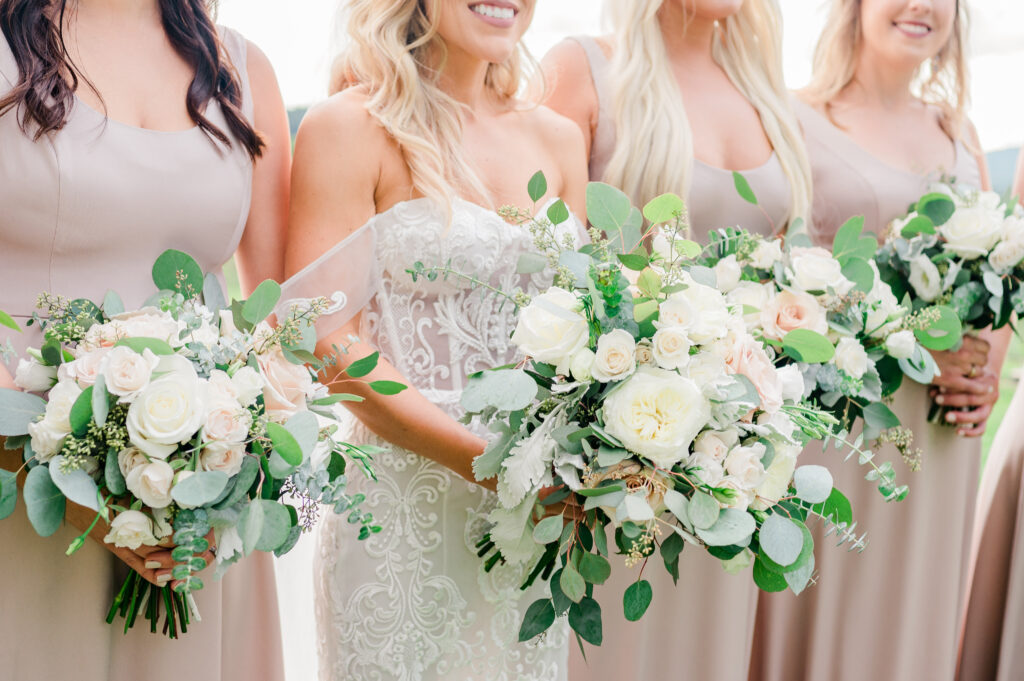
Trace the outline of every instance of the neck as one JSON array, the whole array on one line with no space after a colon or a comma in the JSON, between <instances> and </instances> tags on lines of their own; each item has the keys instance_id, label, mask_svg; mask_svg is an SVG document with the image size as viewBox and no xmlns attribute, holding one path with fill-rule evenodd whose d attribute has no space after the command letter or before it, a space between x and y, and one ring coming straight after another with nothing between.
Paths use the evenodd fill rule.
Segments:
<instances>
[{"instance_id":1,"label":"neck","mask_svg":"<svg viewBox=\"0 0 1024 681\"><path fill-rule=\"evenodd\" d=\"M476 111L490 102L489 94L486 85L486 76L489 63L458 50L449 48L443 64L440 80L441 89L465 106L471 112Z\"/></svg>"},{"instance_id":2,"label":"neck","mask_svg":"<svg viewBox=\"0 0 1024 681\"><path fill-rule=\"evenodd\" d=\"M911 88L917 69L906 69L861 50L857 60L853 78L846 91L864 102L890 109L897 109L905 107L916 101Z\"/></svg>"},{"instance_id":3,"label":"neck","mask_svg":"<svg viewBox=\"0 0 1024 681\"><path fill-rule=\"evenodd\" d=\"M122 18L141 19L161 19L160 0L72 0L78 12L97 13L103 13L107 15L115 15Z\"/></svg>"},{"instance_id":4,"label":"neck","mask_svg":"<svg viewBox=\"0 0 1024 681\"><path fill-rule=\"evenodd\" d=\"M684 60L688 63L698 60L712 61L712 43L717 28L714 21L687 14L683 2L665 2L659 10L658 18L663 38L670 60Z\"/></svg>"}]
</instances>

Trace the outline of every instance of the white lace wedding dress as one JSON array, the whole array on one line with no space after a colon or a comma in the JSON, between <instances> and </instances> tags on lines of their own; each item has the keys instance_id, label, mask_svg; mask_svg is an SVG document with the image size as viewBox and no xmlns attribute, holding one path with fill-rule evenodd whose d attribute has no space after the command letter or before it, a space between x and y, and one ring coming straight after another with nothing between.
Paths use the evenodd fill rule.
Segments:
<instances>
[{"instance_id":1,"label":"white lace wedding dress","mask_svg":"<svg viewBox=\"0 0 1024 681\"><path fill-rule=\"evenodd\" d=\"M568 631L562 620L538 643L518 644L518 630L526 607L543 594L544 584L521 592L522 570L499 566L486 574L474 548L484 531L486 514L496 501L493 494L418 454L392 446L373 462L380 481L372 484L352 475L353 487L367 495L362 509L371 512L384 531L363 542L357 541L354 527L335 515L324 520L314 569L321 681L559 681L567 678ZM340 262L332 250L301 273L346 292L335 299L351 312L365 304L360 337L375 346L419 391L454 417L460 417L459 396L468 374L513 361L516 352L509 339L514 327L513 305L450 279L414 282L406 270L419 261L429 266L448 263L459 271L474 274L509 292L519 285L535 288L550 283L550 276L523 277L516 272L518 256L532 246L527 229L509 224L492 211L462 200L455 201L450 227L435 204L426 198L402 202L373 219L339 246ZM348 441L386 445L353 418Z\"/></svg>"}]
</instances>

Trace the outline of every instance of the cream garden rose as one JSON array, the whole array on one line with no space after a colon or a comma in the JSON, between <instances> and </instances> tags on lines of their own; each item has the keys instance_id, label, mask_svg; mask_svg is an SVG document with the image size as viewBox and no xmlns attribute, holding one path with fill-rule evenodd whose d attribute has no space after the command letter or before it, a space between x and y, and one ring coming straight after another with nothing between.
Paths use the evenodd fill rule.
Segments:
<instances>
[{"instance_id":1,"label":"cream garden rose","mask_svg":"<svg viewBox=\"0 0 1024 681\"><path fill-rule=\"evenodd\" d=\"M723 462L731 449L738 443L739 437L738 433L732 429L728 431L706 431L702 433L694 440L693 449L694 453L704 455L719 463Z\"/></svg>"},{"instance_id":2,"label":"cream garden rose","mask_svg":"<svg viewBox=\"0 0 1024 681\"><path fill-rule=\"evenodd\" d=\"M229 476L235 476L241 469L245 455L245 444L220 441L213 441L205 444L199 455L199 467L204 471L218 471L223 472Z\"/></svg>"},{"instance_id":3,"label":"cream garden rose","mask_svg":"<svg viewBox=\"0 0 1024 681\"><path fill-rule=\"evenodd\" d=\"M179 444L192 438L199 429L207 415L203 397L203 388L191 363L179 354L161 357L158 367L161 376L149 384L132 403L127 414L126 424L131 443L150 456L165 459L176 450Z\"/></svg>"},{"instance_id":4,"label":"cream garden rose","mask_svg":"<svg viewBox=\"0 0 1024 681\"><path fill-rule=\"evenodd\" d=\"M265 383L260 373L253 368L248 366L243 366L234 373L231 377L231 381L234 387L237 398L241 405L246 407L252 406L263 391L265 387Z\"/></svg>"},{"instance_id":5,"label":"cream garden rose","mask_svg":"<svg viewBox=\"0 0 1024 681\"><path fill-rule=\"evenodd\" d=\"M14 379L15 386L28 392L43 392L50 389L57 380L57 368L44 365L31 357L27 359L19 359Z\"/></svg>"},{"instance_id":6,"label":"cream garden rose","mask_svg":"<svg viewBox=\"0 0 1024 681\"><path fill-rule=\"evenodd\" d=\"M661 368L674 370L685 367L689 361L692 344L686 331L680 327L662 327L656 331L652 339L651 347L654 359Z\"/></svg>"},{"instance_id":7,"label":"cream garden rose","mask_svg":"<svg viewBox=\"0 0 1024 681\"><path fill-rule=\"evenodd\" d=\"M820 305L815 297L803 291L785 291L780 292L762 308L760 316L761 327L768 338L781 340L790 332L797 329L811 330L824 335L828 330L828 323L825 309Z\"/></svg>"},{"instance_id":8,"label":"cream garden rose","mask_svg":"<svg viewBox=\"0 0 1024 681\"><path fill-rule=\"evenodd\" d=\"M314 388L313 380L308 369L303 365L296 365L287 360L278 346L269 352L257 356L258 365L265 381L263 394L266 408L271 420L284 421L296 413L307 409L307 400Z\"/></svg>"},{"instance_id":9,"label":"cream garden rose","mask_svg":"<svg viewBox=\"0 0 1024 681\"><path fill-rule=\"evenodd\" d=\"M716 263L713 269L716 276L717 289L723 293L727 294L735 288L740 281L742 270L734 254L730 254Z\"/></svg>"},{"instance_id":10,"label":"cream garden rose","mask_svg":"<svg viewBox=\"0 0 1024 681\"><path fill-rule=\"evenodd\" d=\"M592 369L596 356L594 352L588 348L582 348L573 355L570 361L570 372L573 378L582 382L587 382L593 380Z\"/></svg>"},{"instance_id":11,"label":"cream garden rose","mask_svg":"<svg viewBox=\"0 0 1024 681\"><path fill-rule=\"evenodd\" d=\"M75 360L61 364L58 370L58 377L65 377L78 383L83 389L93 385L101 371L104 359L114 349L110 348L98 348L98 349L80 353Z\"/></svg>"},{"instance_id":12,"label":"cream garden rose","mask_svg":"<svg viewBox=\"0 0 1024 681\"><path fill-rule=\"evenodd\" d=\"M762 310L767 306L774 296L774 287L752 281L742 281L726 295L727 302L736 308L737 313L742 314L747 330L751 331L761 325Z\"/></svg>"},{"instance_id":13,"label":"cream garden rose","mask_svg":"<svg viewBox=\"0 0 1024 681\"><path fill-rule=\"evenodd\" d=\"M936 266L927 255L921 254L910 262L909 282L919 297L926 302L933 302L941 292L941 276Z\"/></svg>"},{"instance_id":14,"label":"cream garden rose","mask_svg":"<svg viewBox=\"0 0 1024 681\"><path fill-rule=\"evenodd\" d=\"M54 418L45 417L40 421L29 424L28 428L32 449L38 462L45 463L51 460L61 449L66 438L70 433L70 427L65 428Z\"/></svg>"},{"instance_id":15,"label":"cream garden rose","mask_svg":"<svg viewBox=\"0 0 1024 681\"><path fill-rule=\"evenodd\" d=\"M831 290L840 295L844 295L852 289L854 284L842 274L842 267L829 251L819 247L794 247L790 251L789 276L794 285L803 291L827 293Z\"/></svg>"},{"instance_id":16,"label":"cream garden rose","mask_svg":"<svg viewBox=\"0 0 1024 681\"><path fill-rule=\"evenodd\" d=\"M128 510L120 513L113 520L104 541L117 547L135 550L144 545L149 546L156 546L160 541L155 537L153 523L144 513L134 510Z\"/></svg>"},{"instance_id":17,"label":"cream garden rose","mask_svg":"<svg viewBox=\"0 0 1024 681\"><path fill-rule=\"evenodd\" d=\"M906 359L912 356L917 345L917 341L912 331L908 330L904 330L892 334L886 338L885 344L886 352L891 356L897 359Z\"/></svg>"},{"instance_id":18,"label":"cream garden rose","mask_svg":"<svg viewBox=\"0 0 1024 681\"><path fill-rule=\"evenodd\" d=\"M537 361L554 364L563 375L568 371L568 362L575 353L586 346L589 341L589 330L587 320L580 312L580 302L574 294L559 287L550 287L548 291L533 298L529 305L520 311L516 328L512 336L512 342L525 354Z\"/></svg>"},{"instance_id":19,"label":"cream garden rose","mask_svg":"<svg viewBox=\"0 0 1024 681\"><path fill-rule=\"evenodd\" d=\"M755 493L756 498L751 506L756 510L764 510L787 494L795 471L798 456L801 450L799 446L775 444L775 455Z\"/></svg>"},{"instance_id":20,"label":"cream garden rose","mask_svg":"<svg viewBox=\"0 0 1024 681\"><path fill-rule=\"evenodd\" d=\"M757 442L749 445L736 447L726 457L724 467L727 473L738 480L745 488L750 489L756 488L764 478L765 470L762 463L762 459L767 451L764 444Z\"/></svg>"},{"instance_id":21,"label":"cream garden rose","mask_svg":"<svg viewBox=\"0 0 1024 681\"><path fill-rule=\"evenodd\" d=\"M660 468L669 468L689 457L689 445L710 419L711 407L698 385L692 380L670 371L651 367L641 367L626 382L607 398L603 406L606 430L622 442L626 448L646 458Z\"/></svg>"},{"instance_id":22,"label":"cream garden rose","mask_svg":"<svg viewBox=\"0 0 1024 681\"><path fill-rule=\"evenodd\" d=\"M231 443L241 443L247 439L252 423L252 415L250 411L241 407L237 401L224 399L211 404L202 429L203 440L208 442L213 440Z\"/></svg>"},{"instance_id":23,"label":"cream garden rose","mask_svg":"<svg viewBox=\"0 0 1024 681\"><path fill-rule=\"evenodd\" d=\"M1006 220L1001 241L995 247L989 256L988 262L999 275L1007 273L1019 264L1024 258L1024 220L1016 216L1012 216Z\"/></svg>"},{"instance_id":24,"label":"cream garden rose","mask_svg":"<svg viewBox=\"0 0 1024 681\"><path fill-rule=\"evenodd\" d=\"M594 363L591 370L593 376L597 381L604 382L623 380L636 370L636 341L630 333L622 329L615 329L598 337Z\"/></svg>"},{"instance_id":25,"label":"cream garden rose","mask_svg":"<svg viewBox=\"0 0 1024 681\"><path fill-rule=\"evenodd\" d=\"M867 370L870 363L867 353L859 341L854 338L845 337L840 339L836 346L835 361L836 367L854 378L861 379Z\"/></svg>"},{"instance_id":26,"label":"cream garden rose","mask_svg":"<svg viewBox=\"0 0 1024 681\"><path fill-rule=\"evenodd\" d=\"M172 503L171 490L175 475L174 469L165 461L157 459L146 464L135 467L125 478L126 486L130 492L147 506L156 509L167 507Z\"/></svg>"},{"instance_id":27,"label":"cream garden rose","mask_svg":"<svg viewBox=\"0 0 1024 681\"><path fill-rule=\"evenodd\" d=\"M109 323L116 327L123 336L132 337L155 338L166 342L174 348L183 345L179 335L184 327L183 323L176 320L168 313L153 307L145 307L135 311L127 312L114 316Z\"/></svg>"},{"instance_id":28,"label":"cream garden rose","mask_svg":"<svg viewBox=\"0 0 1024 681\"><path fill-rule=\"evenodd\" d=\"M762 241L758 244L751 256L750 261L753 266L759 269L767 270L772 268L775 264L783 259L783 254L781 241L777 239Z\"/></svg>"},{"instance_id":29,"label":"cream garden rose","mask_svg":"<svg viewBox=\"0 0 1024 681\"><path fill-rule=\"evenodd\" d=\"M143 466L149 463L149 458L140 450L134 447L128 447L120 451L117 456L119 467L123 477L127 477L132 471L140 466Z\"/></svg>"},{"instance_id":30,"label":"cream garden rose","mask_svg":"<svg viewBox=\"0 0 1024 681\"><path fill-rule=\"evenodd\" d=\"M998 241L1003 231L1005 217L1000 207L1001 199L993 192L979 192L970 205L964 205L957 201L959 205L947 222L939 228L939 232L945 240L945 249L952 252L965 259L976 259L988 253Z\"/></svg>"},{"instance_id":31,"label":"cream garden rose","mask_svg":"<svg viewBox=\"0 0 1024 681\"><path fill-rule=\"evenodd\" d=\"M148 385L153 372L159 363L159 359L151 350L145 349L141 355L128 347L114 347L104 358L101 370L103 374L107 391L112 394L120 397L122 401L128 402L133 399Z\"/></svg>"}]
</instances>

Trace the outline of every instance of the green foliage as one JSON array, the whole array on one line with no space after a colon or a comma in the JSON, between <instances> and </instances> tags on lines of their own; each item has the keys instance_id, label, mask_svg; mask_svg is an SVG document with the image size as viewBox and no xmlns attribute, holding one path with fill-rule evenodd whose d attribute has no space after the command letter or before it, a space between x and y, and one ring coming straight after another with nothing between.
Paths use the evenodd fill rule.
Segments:
<instances>
[{"instance_id":1,"label":"green foliage","mask_svg":"<svg viewBox=\"0 0 1024 681\"><path fill-rule=\"evenodd\" d=\"M17 483L17 474L12 471L8 471L4 469L0 469L0 520L6 518L12 514L16 508L18 492Z\"/></svg>"},{"instance_id":2,"label":"green foliage","mask_svg":"<svg viewBox=\"0 0 1024 681\"><path fill-rule=\"evenodd\" d=\"M691 497L687 508L688 516L694 527L701 530L705 530L711 528L717 521L721 512L720 506L717 501L708 494L700 493L696 493Z\"/></svg>"},{"instance_id":3,"label":"green foliage","mask_svg":"<svg viewBox=\"0 0 1024 681\"><path fill-rule=\"evenodd\" d=\"M99 511L99 493L97 485L90 475L80 468L67 469L66 462L63 456L58 455L53 458L49 465L51 480L66 498L75 503L95 511Z\"/></svg>"},{"instance_id":4,"label":"green foliage","mask_svg":"<svg viewBox=\"0 0 1024 681\"><path fill-rule=\"evenodd\" d=\"M28 434L28 425L33 422L45 412L46 401L35 395L17 390L0 388L0 436L10 437Z\"/></svg>"},{"instance_id":5,"label":"green foliage","mask_svg":"<svg viewBox=\"0 0 1024 681\"><path fill-rule=\"evenodd\" d=\"M922 197L917 203L915 209L918 214L926 217L936 226L940 226L946 223L952 216L956 209L954 201L947 195L943 193L929 193Z\"/></svg>"},{"instance_id":6,"label":"green foliage","mask_svg":"<svg viewBox=\"0 0 1024 681\"><path fill-rule=\"evenodd\" d=\"M864 216L857 216L847 221L838 231L833 243L833 256L844 266L850 258L858 258L866 261L873 259L878 247L877 239L871 235L862 235L864 224Z\"/></svg>"},{"instance_id":7,"label":"green foliage","mask_svg":"<svg viewBox=\"0 0 1024 681\"><path fill-rule=\"evenodd\" d=\"M94 388L91 385L79 394L72 406L69 417L72 433L77 437L83 437L86 433L93 417L92 398Z\"/></svg>"},{"instance_id":8,"label":"green foliage","mask_svg":"<svg viewBox=\"0 0 1024 681\"><path fill-rule=\"evenodd\" d=\"M379 361L379 352L375 351L369 355L353 362L346 368L345 373L352 378L361 378L367 375L375 369Z\"/></svg>"},{"instance_id":9,"label":"green foliage","mask_svg":"<svg viewBox=\"0 0 1024 681\"><path fill-rule=\"evenodd\" d=\"M147 349L159 356L167 356L175 354L174 349L165 341L159 339L142 337L132 337L130 338L123 338L116 342L115 346L127 347L140 354L141 354Z\"/></svg>"},{"instance_id":10,"label":"green foliage","mask_svg":"<svg viewBox=\"0 0 1024 681\"><path fill-rule=\"evenodd\" d=\"M805 465L797 468L794 474L794 484L797 496L802 500L811 504L824 503L829 497L833 489L834 482L833 477L827 467L816 465Z\"/></svg>"},{"instance_id":11,"label":"green foliage","mask_svg":"<svg viewBox=\"0 0 1024 681\"><path fill-rule=\"evenodd\" d=\"M758 201L746 178L740 172L732 171L735 189L741 198L750 204L757 205Z\"/></svg>"},{"instance_id":12,"label":"green foliage","mask_svg":"<svg viewBox=\"0 0 1024 681\"><path fill-rule=\"evenodd\" d=\"M785 567L794 564L799 557L803 547L803 534L799 526L791 519L778 514L773 514L768 517L761 526L758 538L761 549L765 555L780 566Z\"/></svg>"},{"instance_id":13,"label":"green foliage","mask_svg":"<svg viewBox=\"0 0 1024 681\"><path fill-rule=\"evenodd\" d=\"M512 369L486 371L470 376L461 398L461 404L469 413L478 413L490 408L502 411L514 411L526 408L532 403L537 394L538 386L534 379L523 370Z\"/></svg>"},{"instance_id":14,"label":"green foliage","mask_svg":"<svg viewBox=\"0 0 1024 681\"><path fill-rule=\"evenodd\" d=\"M47 537L53 534L60 526L63 520L65 508L65 497L51 479L49 467L45 466L36 466L29 471L25 483L23 494L29 519L37 534L43 537Z\"/></svg>"},{"instance_id":15,"label":"green foliage","mask_svg":"<svg viewBox=\"0 0 1024 681\"><path fill-rule=\"evenodd\" d=\"M939 351L951 349L960 341L963 333L963 327L959 318L954 310L947 306L934 306L938 311L938 319L927 329L914 331L915 337L927 349Z\"/></svg>"},{"instance_id":16,"label":"green foliage","mask_svg":"<svg viewBox=\"0 0 1024 681\"><path fill-rule=\"evenodd\" d=\"M104 483L107 489L112 495L119 496L125 494L127 490L126 483L119 465L116 450L112 447L108 452L104 464Z\"/></svg>"},{"instance_id":17,"label":"green foliage","mask_svg":"<svg viewBox=\"0 0 1024 681\"><path fill-rule=\"evenodd\" d=\"M271 442L274 451L280 455L285 462L292 466L297 466L301 464L303 459L303 450L295 436L284 427L276 423L270 422L267 425L267 435Z\"/></svg>"},{"instance_id":18,"label":"green foliage","mask_svg":"<svg viewBox=\"0 0 1024 681\"><path fill-rule=\"evenodd\" d=\"M226 488L229 478L226 474L220 471L200 471L177 482L171 489L171 496L177 503L185 507L199 507L211 503L219 498Z\"/></svg>"},{"instance_id":19,"label":"green foliage","mask_svg":"<svg viewBox=\"0 0 1024 681\"><path fill-rule=\"evenodd\" d=\"M587 582L593 584L602 584L607 580L611 573L611 566L608 560L600 555L592 553L584 553L580 559L579 572Z\"/></svg>"},{"instance_id":20,"label":"green foliage","mask_svg":"<svg viewBox=\"0 0 1024 681\"><path fill-rule=\"evenodd\" d=\"M565 203L560 198L550 205L546 212L547 219L554 225L558 225L561 224L569 219L570 213Z\"/></svg>"},{"instance_id":21,"label":"green foliage","mask_svg":"<svg viewBox=\"0 0 1024 681\"><path fill-rule=\"evenodd\" d=\"M584 640L593 645L600 646L603 640L603 635L600 605L592 597L585 597L578 603L574 603L569 607L568 616L570 627Z\"/></svg>"},{"instance_id":22,"label":"green foliage","mask_svg":"<svg viewBox=\"0 0 1024 681\"><path fill-rule=\"evenodd\" d=\"M544 545L558 540L562 533L564 521L561 515L547 517L538 522L533 531L533 538L539 544Z\"/></svg>"},{"instance_id":23,"label":"green foliage","mask_svg":"<svg viewBox=\"0 0 1024 681\"><path fill-rule=\"evenodd\" d=\"M21 332L20 326L17 323L9 314L0 310L0 325L1 325L16 331Z\"/></svg>"},{"instance_id":24,"label":"green foliage","mask_svg":"<svg viewBox=\"0 0 1024 681\"><path fill-rule=\"evenodd\" d=\"M519 632L519 642L525 642L539 635L551 627L555 619L555 613L551 599L539 599L531 604L527 610Z\"/></svg>"},{"instance_id":25,"label":"green foliage","mask_svg":"<svg viewBox=\"0 0 1024 681\"><path fill-rule=\"evenodd\" d=\"M643 216L652 224L660 224L672 222L683 215L685 211L685 206L683 201L678 195L667 193L654 198L645 205L642 212Z\"/></svg>"},{"instance_id":26,"label":"green foliage","mask_svg":"<svg viewBox=\"0 0 1024 681\"><path fill-rule=\"evenodd\" d=\"M763 591L772 593L784 591L788 587L788 583L783 575L775 572L768 568L764 559L760 555L754 560L753 573L753 579L758 588Z\"/></svg>"},{"instance_id":27,"label":"green foliage","mask_svg":"<svg viewBox=\"0 0 1024 681\"><path fill-rule=\"evenodd\" d=\"M745 545L756 530L756 523L753 517L747 512L731 508L725 508L721 512L717 520L710 528L704 529L696 527L696 535L709 546ZM693 507L691 502L691 512Z\"/></svg>"},{"instance_id":28,"label":"green foliage","mask_svg":"<svg viewBox=\"0 0 1024 681\"><path fill-rule=\"evenodd\" d=\"M260 283L243 305L241 312L243 318L251 324L255 325L267 318L273 311L281 296L281 286L273 280L266 280Z\"/></svg>"},{"instance_id":29,"label":"green foliage","mask_svg":"<svg viewBox=\"0 0 1024 681\"><path fill-rule=\"evenodd\" d=\"M782 341L784 353L796 361L812 364L829 362L835 356L835 348L825 335L806 329L796 329L786 334Z\"/></svg>"},{"instance_id":30,"label":"green foliage","mask_svg":"<svg viewBox=\"0 0 1024 681\"><path fill-rule=\"evenodd\" d=\"M629 586L625 591L623 597L623 602L624 614L627 620L634 622L639 620L644 615L652 600L653 596L653 592L650 583L646 580L639 580Z\"/></svg>"},{"instance_id":31,"label":"green foliage","mask_svg":"<svg viewBox=\"0 0 1024 681\"><path fill-rule=\"evenodd\" d=\"M398 382L387 380L379 380L377 381L373 381L368 384L373 391L381 395L390 396L398 394L407 389L406 385Z\"/></svg>"},{"instance_id":32,"label":"green foliage","mask_svg":"<svg viewBox=\"0 0 1024 681\"><path fill-rule=\"evenodd\" d=\"M542 171L537 171L530 179L528 183L528 195L532 201L537 202L541 200L548 191L548 187L545 175Z\"/></svg>"},{"instance_id":33,"label":"green foliage","mask_svg":"<svg viewBox=\"0 0 1024 681\"><path fill-rule=\"evenodd\" d=\"M189 255L177 250L169 249L160 255L155 262L152 269L153 280L158 289L179 292L187 298L198 296L204 289L204 278L202 270L198 263Z\"/></svg>"}]
</instances>

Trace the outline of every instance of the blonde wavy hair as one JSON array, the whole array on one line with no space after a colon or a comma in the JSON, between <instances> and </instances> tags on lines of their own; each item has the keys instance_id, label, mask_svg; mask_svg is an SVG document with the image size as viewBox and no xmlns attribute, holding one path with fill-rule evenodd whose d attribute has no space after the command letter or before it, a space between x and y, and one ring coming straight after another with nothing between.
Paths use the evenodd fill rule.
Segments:
<instances>
[{"instance_id":1,"label":"blonde wavy hair","mask_svg":"<svg viewBox=\"0 0 1024 681\"><path fill-rule=\"evenodd\" d=\"M428 15L426 3L431 2L440 9L441 0L348 0L342 5L341 22L345 27L345 47L334 62L330 87L333 92L352 86L363 86L368 94L367 109L398 143L411 173L414 187L449 210L459 188L469 190L488 202L491 195L461 150L462 105L438 86L446 55L444 42L437 32L437 11L433 22ZM514 100L523 81L523 63L532 61L522 44L506 63L489 65L486 75L486 85L498 99Z\"/></svg>"},{"instance_id":2,"label":"blonde wavy hair","mask_svg":"<svg viewBox=\"0 0 1024 681\"><path fill-rule=\"evenodd\" d=\"M677 83L671 69L657 15L666 0L607 0L615 44L611 67L614 112L618 139L603 180L620 188L641 204L668 191L688 195L693 169L693 135ZM791 186L792 202L788 222L809 216L812 190L811 169L799 124L793 112L782 72L781 39L781 16L775 0L746 0L738 13L723 21L713 40L713 57L737 88L755 108Z\"/></svg>"},{"instance_id":3,"label":"blonde wavy hair","mask_svg":"<svg viewBox=\"0 0 1024 681\"><path fill-rule=\"evenodd\" d=\"M969 77L967 59L967 29L968 19L965 0L957 0L953 31L949 41L935 57L921 65L915 85L915 94L923 101L940 109L944 131L954 140L961 139L969 97ZM803 92L813 103L826 108L854 79L858 56L861 45L861 0L833 0L825 27L817 43L814 54L812 80Z\"/></svg>"}]
</instances>

